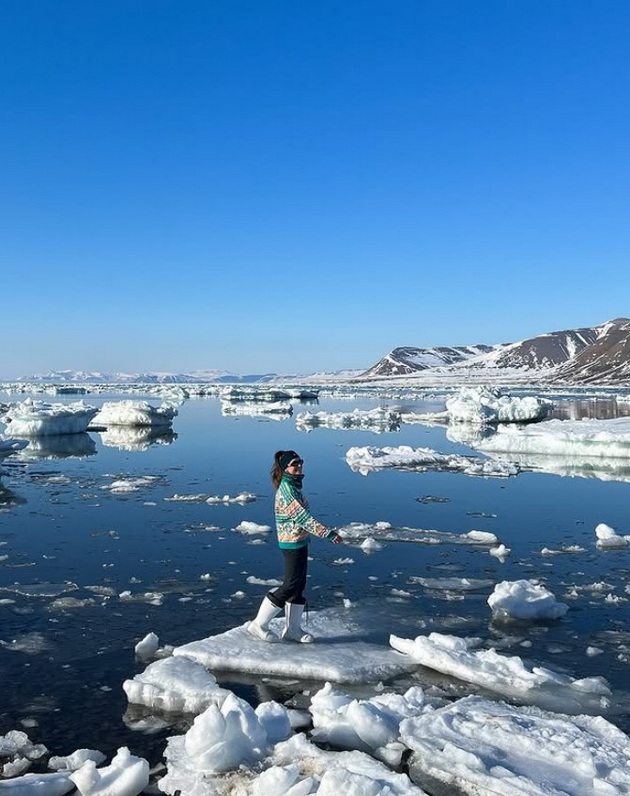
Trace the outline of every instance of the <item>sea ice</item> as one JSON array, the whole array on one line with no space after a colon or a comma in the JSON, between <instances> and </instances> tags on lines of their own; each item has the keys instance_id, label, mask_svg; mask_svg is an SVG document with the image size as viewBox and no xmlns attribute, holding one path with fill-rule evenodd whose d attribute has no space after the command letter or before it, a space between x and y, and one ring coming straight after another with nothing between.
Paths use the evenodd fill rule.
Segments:
<instances>
[{"instance_id":1,"label":"sea ice","mask_svg":"<svg viewBox=\"0 0 630 796\"><path fill-rule=\"evenodd\" d=\"M479 424L525 422L538 421L546 417L553 405L549 401L531 396L510 396L497 389L485 387L472 387L463 389L446 399L446 406L450 421Z\"/></svg>"},{"instance_id":2,"label":"sea ice","mask_svg":"<svg viewBox=\"0 0 630 796\"><path fill-rule=\"evenodd\" d=\"M518 467L507 462L502 462L457 454L441 454L429 448L414 448L404 445L395 447L351 447L346 454L346 460L351 469L364 475L379 469L390 468L400 468L419 472L434 471L463 473L467 475L489 477L508 477L518 473Z\"/></svg>"},{"instance_id":3,"label":"sea ice","mask_svg":"<svg viewBox=\"0 0 630 796\"><path fill-rule=\"evenodd\" d=\"M309 432L315 428L325 428L339 430L351 430L361 429L377 433L398 431L401 420L401 413L380 407L369 410L357 410L347 413L318 412L314 413L308 412L298 414L296 418L296 426L298 430Z\"/></svg>"},{"instance_id":4,"label":"sea ice","mask_svg":"<svg viewBox=\"0 0 630 796\"><path fill-rule=\"evenodd\" d=\"M68 404L57 403L53 404L27 399L23 402L11 405L3 420L7 426L6 433L20 437L32 437L68 434L78 434L86 432L89 423L98 412L98 408L89 406L81 401Z\"/></svg>"},{"instance_id":5,"label":"sea ice","mask_svg":"<svg viewBox=\"0 0 630 796\"><path fill-rule=\"evenodd\" d=\"M453 796L516 796L593 796L597 794L616 796L630 793L630 739L602 717L581 716L569 717L532 707L517 707L471 695L445 707L403 721L400 726L401 738L414 752L411 762L411 776L434 794L449 794Z\"/></svg>"},{"instance_id":6,"label":"sea ice","mask_svg":"<svg viewBox=\"0 0 630 796\"><path fill-rule=\"evenodd\" d=\"M127 426L135 427L154 426L170 426L178 413L177 409L166 403L156 407L145 401L124 400L120 401L105 401L96 415L91 422L91 427Z\"/></svg>"},{"instance_id":7,"label":"sea ice","mask_svg":"<svg viewBox=\"0 0 630 796\"><path fill-rule=\"evenodd\" d=\"M621 536L617 534L613 528L604 523L601 523L596 526L595 531L597 539L596 544L598 548L605 548L609 549L620 548L624 548L630 545L630 536Z\"/></svg>"},{"instance_id":8,"label":"sea ice","mask_svg":"<svg viewBox=\"0 0 630 796\"><path fill-rule=\"evenodd\" d=\"M536 581L528 580L519 580L514 582L504 581L496 584L494 591L488 598L488 603L495 618L526 620L537 620L556 619L565 615L568 609L566 604L557 602L554 594Z\"/></svg>"},{"instance_id":9,"label":"sea ice","mask_svg":"<svg viewBox=\"0 0 630 796\"><path fill-rule=\"evenodd\" d=\"M481 639L461 638L432 632L427 636L419 636L414 639L404 639L394 635L390 635L390 643L394 649L409 656L419 664L518 701L568 713L602 713L608 708L611 692L605 680L599 676L576 680L540 666L526 666L520 657L500 655L494 648L475 650L481 643Z\"/></svg>"}]
</instances>

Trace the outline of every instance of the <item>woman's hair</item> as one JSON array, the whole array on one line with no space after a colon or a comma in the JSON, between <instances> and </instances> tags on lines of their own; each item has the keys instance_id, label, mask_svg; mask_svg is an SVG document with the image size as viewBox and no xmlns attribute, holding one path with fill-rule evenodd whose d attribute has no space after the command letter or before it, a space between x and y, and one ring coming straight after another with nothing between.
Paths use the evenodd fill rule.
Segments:
<instances>
[{"instance_id":1,"label":"woman's hair","mask_svg":"<svg viewBox=\"0 0 630 796\"><path fill-rule=\"evenodd\" d=\"M275 490L279 489L280 482L284 473L285 467L282 466L281 461L285 456L286 453L292 453L295 455L293 451L278 450L274 455L274 463L271 472L271 479Z\"/></svg>"}]
</instances>

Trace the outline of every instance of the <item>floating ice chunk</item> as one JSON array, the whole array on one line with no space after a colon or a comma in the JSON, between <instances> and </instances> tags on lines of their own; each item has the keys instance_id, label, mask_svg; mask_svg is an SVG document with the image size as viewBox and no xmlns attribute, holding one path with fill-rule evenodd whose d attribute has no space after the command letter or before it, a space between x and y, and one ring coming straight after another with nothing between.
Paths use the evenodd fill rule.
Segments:
<instances>
[{"instance_id":1,"label":"floating ice chunk","mask_svg":"<svg viewBox=\"0 0 630 796\"><path fill-rule=\"evenodd\" d=\"M0 434L0 459L1 459L13 453L22 449L28 445L28 440L14 438L5 436Z\"/></svg>"},{"instance_id":2,"label":"floating ice chunk","mask_svg":"<svg viewBox=\"0 0 630 796\"><path fill-rule=\"evenodd\" d=\"M621 536L617 534L613 528L604 523L601 523L596 526L595 531L597 539L596 544L598 548L622 548L627 547L630 543L630 536Z\"/></svg>"},{"instance_id":3,"label":"floating ice chunk","mask_svg":"<svg viewBox=\"0 0 630 796\"><path fill-rule=\"evenodd\" d=\"M206 501L209 504L245 504L256 500L256 495L248 492L242 492L234 496L227 495L219 496L209 496Z\"/></svg>"},{"instance_id":4,"label":"floating ice chunk","mask_svg":"<svg viewBox=\"0 0 630 796\"><path fill-rule=\"evenodd\" d=\"M261 725L265 730L269 743L274 744L278 742L283 741L290 737L292 733L292 727L288 710L282 705L274 701L267 701L259 704L255 710L256 715Z\"/></svg>"},{"instance_id":5,"label":"floating ice chunk","mask_svg":"<svg viewBox=\"0 0 630 796\"><path fill-rule=\"evenodd\" d=\"M263 534L268 533L272 530L271 526L267 525L261 525L254 522L248 521L242 521L234 530L247 534Z\"/></svg>"},{"instance_id":6,"label":"floating ice chunk","mask_svg":"<svg viewBox=\"0 0 630 796\"><path fill-rule=\"evenodd\" d=\"M24 773L30 768L32 762L38 760L49 752L43 744L33 744L25 732L16 730L12 730L5 735L0 737L0 758L9 758L7 762L0 765L0 774L6 777L14 777Z\"/></svg>"},{"instance_id":7,"label":"floating ice chunk","mask_svg":"<svg viewBox=\"0 0 630 796\"><path fill-rule=\"evenodd\" d=\"M12 405L3 420L7 425L6 433L20 437L34 437L51 435L78 434L86 432L89 423L98 412L98 408L86 405L83 401L67 404L53 404L27 399L24 402Z\"/></svg>"},{"instance_id":8,"label":"floating ice chunk","mask_svg":"<svg viewBox=\"0 0 630 796\"><path fill-rule=\"evenodd\" d=\"M111 484L102 486L101 490L108 490L116 494L124 494L137 491L143 488L154 486L161 480L159 476L138 476L140 477L116 478Z\"/></svg>"},{"instance_id":9,"label":"floating ice chunk","mask_svg":"<svg viewBox=\"0 0 630 796\"><path fill-rule=\"evenodd\" d=\"M428 636L419 636L412 640L390 635L390 643L394 649L409 656L422 665L492 691L503 696L547 708L571 713L588 712L599 712L607 708L612 695L605 678L593 677L576 680L569 677L535 665L527 667L520 657L500 655L494 648L472 651L479 645L480 639L469 639L432 633Z\"/></svg>"},{"instance_id":10,"label":"floating ice chunk","mask_svg":"<svg viewBox=\"0 0 630 796\"><path fill-rule=\"evenodd\" d=\"M141 658L150 658L155 656L159 647L159 638L155 633L150 632L139 642L135 646L134 650L136 655Z\"/></svg>"},{"instance_id":11,"label":"floating ice chunk","mask_svg":"<svg viewBox=\"0 0 630 796\"><path fill-rule=\"evenodd\" d=\"M87 760L92 760L98 766L106 760L106 755L97 750L85 749L80 749L68 756L54 756L49 759L48 766L51 770L60 771L74 771L82 767Z\"/></svg>"},{"instance_id":12,"label":"floating ice chunk","mask_svg":"<svg viewBox=\"0 0 630 796\"><path fill-rule=\"evenodd\" d=\"M262 416L269 417L273 419L284 420L289 418L293 412L293 406L288 402L273 402L253 403L249 404L245 403L235 403L227 401L221 401L221 414L225 416L235 415L248 416Z\"/></svg>"},{"instance_id":13,"label":"floating ice chunk","mask_svg":"<svg viewBox=\"0 0 630 796\"><path fill-rule=\"evenodd\" d=\"M360 637L368 632L350 619L346 611L309 611L308 622L303 622L304 627L315 636L315 643L307 645L293 644L270 644L261 642L247 632L246 624L221 634L176 647L172 654L190 658L210 670L215 669L339 682L376 682L415 668L410 661L387 647L365 642ZM271 630L280 635L284 619L273 619L270 625Z\"/></svg>"},{"instance_id":14,"label":"floating ice chunk","mask_svg":"<svg viewBox=\"0 0 630 796\"><path fill-rule=\"evenodd\" d=\"M488 603L495 617L525 620L537 620L556 619L565 615L569 608L566 604L557 602L554 594L536 581L528 580L519 580L514 582L504 581L496 585L494 591L488 598Z\"/></svg>"},{"instance_id":15,"label":"floating ice chunk","mask_svg":"<svg viewBox=\"0 0 630 796\"><path fill-rule=\"evenodd\" d=\"M453 591L472 592L487 589L494 584L494 580L486 579L460 578L428 578L417 576L412 576L408 579L410 583L418 583L428 590L432 590L443 591L441 590Z\"/></svg>"},{"instance_id":16,"label":"floating ice chunk","mask_svg":"<svg viewBox=\"0 0 630 796\"><path fill-rule=\"evenodd\" d=\"M486 545L490 545L498 543L498 539L494 533L476 530L472 530L462 535L470 539L473 543Z\"/></svg>"},{"instance_id":17,"label":"floating ice chunk","mask_svg":"<svg viewBox=\"0 0 630 796\"><path fill-rule=\"evenodd\" d=\"M413 448L405 445L394 447L351 447L346 454L346 461L352 470L366 475L375 470L387 468L400 468L419 472L432 471L459 472L467 475L489 477L508 477L518 473L518 468L508 462L502 462L457 454L441 454L429 448Z\"/></svg>"},{"instance_id":18,"label":"floating ice chunk","mask_svg":"<svg viewBox=\"0 0 630 796\"><path fill-rule=\"evenodd\" d=\"M348 413L337 413L321 412L313 413L307 412L298 414L296 418L296 426L297 430L310 431L315 428L326 428L338 430L354 430L359 429L371 431L377 433L398 431L401 420L401 413L381 407L369 410L361 410L357 409Z\"/></svg>"},{"instance_id":19,"label":"floating ice chunk","mask_svg":"<svg viewBox=\"0 0 630 796\"><path fill-rule=\"evenodd\" d=\"M151 663L143 672L138 674L132 679L124 680L123 687L129 702L166 712L198 713L211 705L221 705L230 692L218 686L215 677L200 664L183 657L170 657Z\"/></svg>"},{"instance_id":20,"label":"floating ice chunk","mask_svg":"<svg viewBox=\"0 0 630 796\"><path fill-rule=\"evenodd\" d=\"M367 537L360 545L361 549L366 553L370 553L379 551L383 549L383 545L371 537Z\"/></svg>"},{"instance_id":21,"label":"floating ice chunk","mask_svg":"<svg viewBox=\"0 0 630 796\"><path fill-rule=\"evenodd\" d=\"M585 796L592 794L619 795L630 792L630 741L626 735L601 717L579 716L569 717L532 707L517 707L472 696L445 707L401 722L401 738L413 751L411 769L413 778L430 786L433 793L453 793L475 796L482 794L537 796Z\"/></svg>"},{"instance_id":22,"label":"floating ice chunk","mask_svg":"<svg viewBox=\"0 0 630 796\"><path fill-rule=\"evenodd\" d=\"M474 387L463 389L446 399L446 407L450 420L454 422L475 423L479 424L517 422L528 422L540 420L547 416L553 404L546 400L532 396L523 396L519 397L506 395L499 390L486 387Z\"/></svg>"},{"instance_id":23,"label":"floating ice chunk","mask_svg":"<svg viewBox=\"0 0 630 796\"><path fill-rule=\"evenodd\" d=\"M109 766L99 769L93 760L87 760L80 769L68 776L76 785L82 796L137 796L149 784L149 764L145 759L133 756L127 747L121 747Z\"/></svg>"},{"instance_id":24,"label":"floating ice chunk","mask_svg":"<svg viewBox=\"0 0 630 796\"><path fill-rule=\"evenodd\" d=\"M500 544L498 547L492 548L488 551L490 555L504 562L509 555L512 549L506 547L505 544Z\"/></svg>"},{"instance_id":25,"label":"floating ice chunk","mask_svg":"<svg viewBox=\"0 0 630 796\"><path fill-rule=\"evenodd\" d=\"M178 414L178 410L168 404L164 403L157 407L153 406L146 401L124 400L120 401L105 401L91 423L91 427L128 426L170 426L174 418Z\"/></svg>"}]
</instances>

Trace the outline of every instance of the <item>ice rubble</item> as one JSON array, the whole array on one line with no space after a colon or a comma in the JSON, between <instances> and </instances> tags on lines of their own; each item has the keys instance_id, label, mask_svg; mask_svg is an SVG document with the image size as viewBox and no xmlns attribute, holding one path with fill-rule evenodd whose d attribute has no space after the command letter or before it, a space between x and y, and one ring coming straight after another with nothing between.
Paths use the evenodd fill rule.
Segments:
<instances>
[{"instance_id":1,"label":"ice rubble","mask_svg":"<svg viewBox=\"0 0 630 796\"><path fill-rule=\"evenodd\" d=\"M296 429L309 432L315 428L325 428L339 430L353 430L362 429L378 433L398 430L401 422L401 416L400 412L379 407L369 410L356 410L347 413L315 412L317 413L306 412L298 414L296 418Z\"/></svg>"},{"instance_id":2,"label":"ice rubble","mask_svg":"<svg viewBox=\"0 0 630 796\"><path fill-rule=\"evenodd\" d=\"M86 431L90 422L98 412L98 408L89 406L82 401L67 404L59 403L53 404L27 399L23 402L12 404L3 418L7 433L20 437L34 437L67 434L80 434Z\"/></svg>"},{"instance_id":3,"label":"ice rubble","mask_svg":"<svg viewBox=\"0 0 630 796\"><path fill-rule=\"evenodd\" d=\"M558 602L553 594L541 584L535 581L522 579L517 581L503 581L495 585L494 591L488 598L488 603L495 618L524 620L551 619L556 619L565 615L569 608L566 604Z\"/></svg>"},{"instance_id":4,"label":"ice rubble","mask_svg":"<svg viewBox=\"0 0 630 796\"><path fill-rule=\"evenodd\" d=\"M502 393L499 389L484 387L463 388L463 389L446 399L446 407L450 421L478 424L489 424L539 421L546 417L553 406L552 402L532 396L512 396Z\"/></svg>"},{"instance_id":5,"label":"ice rubble","mask_svg":"<svg viewBox=\"0 0 630 796\"><path fill-rule=\"evenodd\" d=\"M120 401L105 401L89 425L93 428L116 426L131 427L169 427L179 412L176 408L167 402L156 407L145 401L122 400Z\"/></svg>"},{"instance_id":6,"label":"ice rubble","mask_svg":"<svg viewBox=\"0 0 630 796\"><path fill-rule=\"evenodd\" d=\"M419 472L434 471L459 472L467 475L489 477L508 477L518 473L518 467L510 463L456 454L441 454L429 448L414 448L404 445L392 447L352 447L346 453L346 461L351 469L364 475L379 469L390 468L401 468Z\"/></svg>"}]
</instances>

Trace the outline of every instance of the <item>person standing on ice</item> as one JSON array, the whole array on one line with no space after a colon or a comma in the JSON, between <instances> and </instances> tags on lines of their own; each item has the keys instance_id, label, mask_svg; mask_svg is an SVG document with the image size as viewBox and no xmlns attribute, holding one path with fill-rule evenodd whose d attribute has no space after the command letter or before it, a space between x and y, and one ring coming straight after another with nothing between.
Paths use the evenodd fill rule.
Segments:
<instances>
[{"instance_id":1,"label":"person standing on ice","mask_svg":"<svg viewBox=\"0 0 630 796\"><path fill-rule=\"evenodd\" d=\"M302 493L303 471L303 461L294 450L280 450L275 453L271 476L275 491L275 517L278 541L284 560L284 575L282 585L274 591L269 591L263 600L256 617L248 626L248 631L263 641L277 641L278 637L269 629L269 622L284 609L285 615L285 626L282 632L283 639L305 643L313 642L313 636L302 629L301 620L305 604L304 591L306 586L309 534L329 539L335 544L343 543L342 537L319 522L310 514L307 501Z\"/></svg>"}]
</instances>

